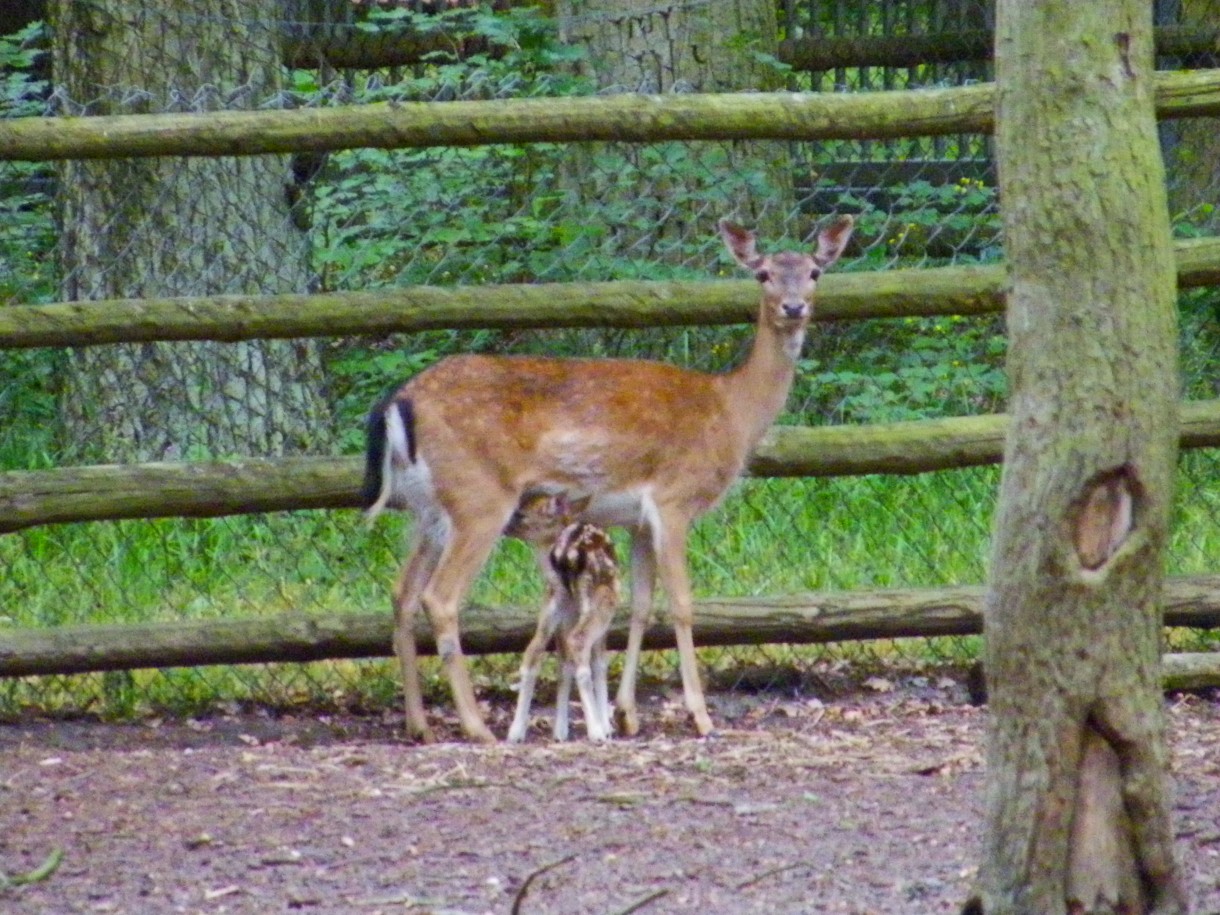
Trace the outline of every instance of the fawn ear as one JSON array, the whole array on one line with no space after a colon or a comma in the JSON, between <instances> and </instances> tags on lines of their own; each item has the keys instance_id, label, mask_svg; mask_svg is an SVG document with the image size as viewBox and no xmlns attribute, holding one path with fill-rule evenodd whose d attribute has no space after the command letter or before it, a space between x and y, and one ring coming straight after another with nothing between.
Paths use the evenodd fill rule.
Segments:
<instances>
[{"instance_id":1,"label":"fawn ear","mask_svg":"<svg viewBox=\"0 0 1220 915\"><path fill-rule=\"evenodd\" d=\"M814 254L814 260L820 268L825 269L837 261L843 252L852 233L854 226L854 221L851 215L842 215L828 226L819 232L817 248Z\"/></svg>"},{"instance_id":2,"label":"fawn ear","mask_svg":"<svg viewBox=\"0 0 1220 915\"><path fill-rule=\"evenodd\" d=\"M757 270L763 259L756 249L756 238L755 233L740 226L727 219L721 219L718 224L720 234L729 252L740 265L751 271Z\"/></svg>"}]
</instances>

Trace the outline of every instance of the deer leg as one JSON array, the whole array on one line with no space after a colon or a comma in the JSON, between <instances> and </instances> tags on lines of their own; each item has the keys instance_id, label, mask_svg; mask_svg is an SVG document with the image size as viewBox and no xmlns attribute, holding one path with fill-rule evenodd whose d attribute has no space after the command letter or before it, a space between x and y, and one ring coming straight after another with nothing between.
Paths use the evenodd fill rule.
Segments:
<instances>
[{"instance_id":1,"label":"deer leg","mask_svg":"<svg viewBox=\"0 0 1220 915\"><path fill-rule=\"evenodd\" d=\"M435 738L428 724L422 698L415 634L415 619L419 604L419 597L435 568L441 552L441 545L417 531L414 538L409 560L404 564L393 592L394 621L393 644L399 663L404 692L407 733L427 743L433 742Z\"/></svg>"},{"instance_id":2,"label":"deer leg","mask_svg":"<svg viewBox=\"0 0 1220 915\"><path fill-rule=\"evenodd\" d=\"M473 687L460 645L459 608L474 578L486 562L496 544L513 508L511 497L501 511L484 501L480 511L460 519L453 516L451 534L420 600L431 621L440 658L448 676L462 730L470 739L490 743L496 739L486 725L478 708Z\"/></svg>"},{"instance_id":3,"label":"deer leg","mask_svg":"<svg viewBox=\"0 0 1220 915\"><path fill-rule=\"evenodd\" d=\"M713 729L701 684L693 637L693 604L686 558L686 544L687 526L685 519L670 517L664 527L665 534L660 545L660 571L662 582L669 599L669 610L674 628L686 707L700 736L707 736Z\"/></svg>"},{"instance_id":4,"label":"deer leg","mask_svg":"<svg viewBox=\"0 0 1220 915\"><path fill-rule=\"evenodd\" d=\"M639 527L631 529L631 616L621 678L616 698L615 714L623 734L633 737L640 730L635 690L643 639L651 614L656 575L655 536L650 528Z\"/></svg>"},{"instance_id":5,"label":"deer leg","mask_svg":"<svg viewBox=\"0 0 1220 915\"><path fill-rule=\"evenodd\" d=\"M617 589L599 588L593 597L590 611L582 622L586 626L592 678L592 689L595 712L606 739L614 734L608 695L608 659L606 649L606 636L617 608Z\"/></svg>"},{"instance_id":6,"label":"deer leg","mask_svg":"<svg viewBox=\"0 0 1220 915\"><path fill-rule=\"evenodd\" d=\"M560 624L556 646L560 664L560 674L557 686L553 738L557 741L566 741L570 734L570 716L571 694L575 671L575 656L572 650L572 623L570 617L564 619Z\"/></svg>"},{"instance_id":7,"label":"deer leg","mask_svg":"<svg viewBox=\"0 0 1220 915\"><path fill-rule=\"evenodd\" d=\"M591 633L587 627L581 626L574 631L569 649L574 666L576 683L580 695L588 739L592 741L605 741L610 735L605 713L602 708L593 671L592 655L597 643L596 633Z\"/></svg>"},{"instance_id":8,"label":"deer leg","mask_svg":"<svg viewBox=\"0 0 1220 915\"><path fill-rule=\"evenodd\" d=\"M546 605L539 618L536 632L523 654L520 672L520 683L516 711L507 738L509 742L520 742L524 740L529 724L529 716L537 678L543 655L556 629L557 619L554 611L556 598L553 594L548 597Z\"/></svg>"},{"instance_id":9,"label":"deer leg","mask_svg":"<svg viewBox=\"0 0 1220 915\"><path fill-rule=\"evenodd\" d=\"M592 654L592 671L596 709L604 731L609 738L613 733L613 725L611 717L608 693L608 661L605 644L604 630L595 641Z\"/></svg>"}]
</instances>

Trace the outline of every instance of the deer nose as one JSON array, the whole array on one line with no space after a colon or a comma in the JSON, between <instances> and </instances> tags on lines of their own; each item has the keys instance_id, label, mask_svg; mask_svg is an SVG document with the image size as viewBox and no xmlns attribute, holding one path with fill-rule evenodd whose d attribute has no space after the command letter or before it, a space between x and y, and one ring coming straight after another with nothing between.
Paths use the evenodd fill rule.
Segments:
<instances>
[{"instance_id":1,"label":"deer nose","mask_svg":"<svg viewBox=\"0 0 1220 915\"><path fill-rule=\"evenodd\" d=\"M798 319L804 316L806 309L805 303L800 302L794 303L784 303L781 307L785 317L791 319Z\"/></svg>"}]
</instances>

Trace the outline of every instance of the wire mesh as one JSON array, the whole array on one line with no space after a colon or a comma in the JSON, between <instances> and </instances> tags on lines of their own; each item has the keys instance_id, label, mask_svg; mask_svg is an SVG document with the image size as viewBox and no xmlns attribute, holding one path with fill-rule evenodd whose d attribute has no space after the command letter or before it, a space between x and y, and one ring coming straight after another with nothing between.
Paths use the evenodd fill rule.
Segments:
<instances>
[{"instance_id":1,"label":"wire mesh","mask_svg":"<svg viewBox=\"0 0 1220 915\"><path fill-rule=\"evenodd\" d=\"M347 290L398 286L694 278L735 275L712 226L724 214L758 225L768 247L805 244L827 213L853 212L859 225L843 270L986 263L1001 257L999 206L989 137L969 135L883 141L517 145L399 150L357 149L318 155L0 163L0 303L15 305L82 299ZM744 35L719 44L735 66L707 73L671 59L655 79L641 69L649 55L631 45L637 71L596 59L595 38L607 30L673 37L712 13L701 0L560 8L559 26L529 10L414 3L362 9L351 3L245 4L235 17L231 4L135 5L112 1L88 5L91 16L125 17L120 31L71 29L81 5L51 4L59 19L0 41L0 117L271 109L645 91L719 91L782 87L831 93L958 85L991 78L987 59L793 71L774 44ZM0 351L0 470L16 471L90 463L360 451L363 412L381 391L444 355L463 350L645 356L716 371L741 358L744 329L680 328L631 331L432 332L375 339L139 345ZM55 525L0 537L5 626L22 627L385 611L406 523L397 517L368 532L352 511ZM695 530L690 557L698 596L728 596L978 583L984 578L997 471L990 467L917 476L745 481ZM812 335L783 424L860 423L994 412L1004 408L1003 329L998 319L946 317L819 326ZM390 702L396 680L387 661L340 661L0 680L0 712L37 708L120 714L230 702L356 706ZM974 0L784 0L776 9L779 37L864 38L943 35L990 28L991 4ZM825 664L958 663L974 657L978 640L966 637L799 647L756 646L706 651L707 669L747 682L749 668L815 671ZM1218 172L1215 121L1204 118L1162 128L1175 230L1182 237L1215 233ZM1183 455L1169 572L1207 574L1217 532L1215 451ZM1184 385L1190 397L1215 397L1220 297L1210 288L1182 295ZM472 601L528 604L542 595L527 550L507 541L476 587ZM516 671L513 657L480 659L479 682L496 690ZM1216 67L1214 53L1162 58L1163 67ZM337 66L338 46L385 62L375 67ZM1206 633L1174 630L1171 646L1208 647ZM423 58L395 57L410 37L433 48ZM1182 13L1159 3L1164 24Z\"/></svg>"}]
</instances>

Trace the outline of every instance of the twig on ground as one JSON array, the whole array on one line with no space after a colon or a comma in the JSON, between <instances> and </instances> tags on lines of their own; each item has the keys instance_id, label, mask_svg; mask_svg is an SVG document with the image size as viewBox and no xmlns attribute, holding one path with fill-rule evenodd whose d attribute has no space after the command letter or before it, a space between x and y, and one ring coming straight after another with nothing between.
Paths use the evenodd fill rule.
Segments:
<instances>
[{"instance_id":1,"label":"twig on ground","mask_svg":"<svg viewBox=\"0 0 1220 915\"><path fill-rule=\"evenodd\" d=\"M64 855L62 848L56 847L50 852L45 860L36 868L28 872L11 876L0 873L0 891L15 886L31 884L43 881L52 876L61 863Z\"/></svg>"},{"instance_id":2,"label":"twig on ground","mask_svg":"<svg viewBox=\"0 0 1220 915\"><path fill-rule=\"evenodd\" d=\"M737 802L730 799L719 797L702 797L697 795L689 794L678 798L692 804L708 806L735 807Z\"/></svg>"},{"instance_id":3,"label":"twig on ground","mask_svg":"<svg viewBox=\"0 0 1220 915\"><path fill-rule=\"evenodd\" d=\"M784 872L797 869L806 866L804 863L792 863L772 868L755 875L740 883L734 888L738 891L758 883L767 878Z\"/></svg>"},{"instance_id":4,"label":"twig on ground","mask_svg":"<svg viewBox=\"0 0 1220 915\"><path fill-rule=\"evenodd\" d=\"M642 898L611 915L628 915L641 909L650 903L669 894L669 889L660 889Z\"/></svg>"},{"instance_id":5,"label":"twig on ground","mask_svg":"<svg viewBox=\"0 0 1220 915\"><path fill-rule=\"evenodd\" d=\"M522 903L532 882L538 877L548 871L574 860L578 856L574 853L542 866L528 874L516 894L511 909L511 915L520 915Z\"/></svg>"},{"instance_id":6,"label":"twig on ground","mask_svg":"<svg viewBox=\"0 0 1220 915\"><path fill-rule=\"evenodd\" d=\"M444 791L474 789L514 787L506 783L500 782L470 780L435 784L407 790L403 796L409 799L423 797L427 795Z\"/></svg>"},{"instance_id":7,"label":"twig on ground","mask_svg":"<svg viewBox=\"0 0 1220 915\"><path fill-rule=\"evenodd\" d=\"M606 794L585 796L582 800L591 800L602 803L612 804L621 807L630 807L647 801L647 795L639 792L611 792Z\"/></svg>"},{"instance_id":8,"label":"twig on ground","mask_svg":"<svg viewBox=\"0 0 1220 915\"><path fill-rule=\"evenodd\" d=\"M402 906L409 908L425 907L436 909L444 907L445 903L416 897L409 893L405 892L391 895L376 897L369 897L353 900L354 905L365 906L372 906L380 908Z\"/></svg>"}]
</instances>

